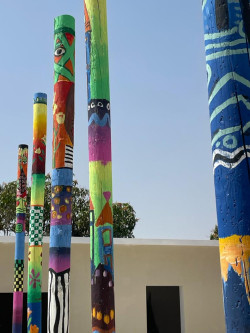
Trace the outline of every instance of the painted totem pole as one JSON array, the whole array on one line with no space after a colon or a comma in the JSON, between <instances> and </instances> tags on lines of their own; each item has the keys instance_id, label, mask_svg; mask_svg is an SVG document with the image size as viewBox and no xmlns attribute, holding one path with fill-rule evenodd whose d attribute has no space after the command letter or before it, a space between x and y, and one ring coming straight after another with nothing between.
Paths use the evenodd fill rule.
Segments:
<instances>
[{"instance_id":1,"label":"painted totem pole","mask_svg":"<svg viewBox=\"0 0 250 333\"><path fill-rule=\"evenodd\" d=\"M18 150L18 165L17 184L16 207L16 226L15 230L16 232L15 255L14 278L13 306L12 333L22 333L23 302L23 286L24 264L25 235L25 228L26 206L27 192L26 194L27 180L28 152L28 145L20 144Z\"/></svg>"},{"instance_id":2,"label":"painted totem pole","mask_svg":"<svg viewBox=\"0 0 250 333\"><path fill-rule=\"evenodd\" d=\"M75 21L73 17L67 15L63 15L56 18L54 24L54 90L53 113L53 155L52 188L51 211L50 236L49 271L48 310L48 332L60 332L64 333L69 331L69 285L70 263L70 255L72 223L72 216L71 212L72 204L73 159L74 127L74 79L75 57Z\"/></svg>"},{"instance_id":3,"label":"painted totem pole","mask_svg":"<svg viewBox=\"0 0 250 333\"><path fill-rule=\"evenodd\" d=\"M41 317L42 313L41 300L42 270L42 250L43 228L44 193L45 189L45 173L46 151L46 139L47 117L47 95L42 93L38 93L34 95L33 116L33 148L32 171L31 201L30 206L29 237L28 268L28 280L27 319L28 317L27 326L28 332L42 332L42 325Z\"/></svg>"},{"instance_id":4,"label":"painted totem pole","mask_svg":"<svg viewBox=\"0 0 250 333\"><path fill-rule=\"evenodd\" d=\"M92 314L92 331L96 333L115 333L114 284L113 259L113 228L112 205L112 178L111 145L110 104L109 79L108 50L106 0L85 0L84 4L85 14L85 33L86 49L87 71L88 107L88 127L90 194L90 232L91 282Z\"/></svg>"},{"instance_id":5,"label":"painted totem pole","mask_svg":"<svg viewBox=\"0 0 250 333\"><path fill-rule=\"evenodd\" d=\"M249 258L250 254L250 166L250 64L249 60L250 52L250 13L248 0L203 0L203 7L208 87L213 159L219 237L221 269L222 274L224 298L224 305L227 333L240 332L250 332Z\"/></svg>"}]
</instances>

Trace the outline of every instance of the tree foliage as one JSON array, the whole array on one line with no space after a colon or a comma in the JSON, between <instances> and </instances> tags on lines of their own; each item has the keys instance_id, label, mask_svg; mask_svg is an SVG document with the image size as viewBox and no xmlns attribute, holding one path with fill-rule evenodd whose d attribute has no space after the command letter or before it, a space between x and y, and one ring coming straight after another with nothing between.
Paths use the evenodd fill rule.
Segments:
<instances>
[{"instance_id":1,"label":"tree foliage","mask_svg":"<svg viewBox=\"0 0 250 333\"><path fill-rule=\"evenodd\" d=\"M16 186L17 186L15 181L14 181L7 183L3 183L0 187L0 230L2 230L4 234L5 235L9 235L10 232L15 230L16 205Z\"/></svg>"},{"instance_id":2,"label":"tree foliage","mask_svg":"<svg viewBox=\"0 0 250 333\"><path fill-rule=\"evenodd\" d=\"M89 191L78 184L77 180L73 180L72 199L72 236L82 237L81 236L89 237ZM0 230L2 230L5 235L9 235L10 232L15 230L16 210L16 181L4 183L0 186ZM133 231L138 220L135 212L132 206L128 203L119 203L115 202L113 206L114 237L121 238L134 238ZM43 235L49 235L50 223L51 197L51 179L50 175L46 175L45 182L44 218L43 231ZM30 205L30 193L31 189L28 185L27 190L27 201L26 224L26 230L28 233L29 227Z\"/></svg>"},{"instance_id":3,"label":"tree foliage","mask_svg":"<svg viewBox=\"0 0 250 333\"><path fill-rule=\"evenodd\" d=\"M218 240L219 239L218 236L218 227L216 224L210 235L210 240Z\"/></svg>"},{"instance_id":4,"label":"tree foliage","mask_svg":"<svg viewBox=\"0 0 250 333\"><path fill-rule=\"evenodd\" d=\"M113 204L113 218L114 222L113 227L114 233L114 237L121 238L134 238L133 231L137 222L138 222L138 218L136 218L136 214L132 206L128 203L119 203L117 202Z\"/></svg>"}]
</instances>

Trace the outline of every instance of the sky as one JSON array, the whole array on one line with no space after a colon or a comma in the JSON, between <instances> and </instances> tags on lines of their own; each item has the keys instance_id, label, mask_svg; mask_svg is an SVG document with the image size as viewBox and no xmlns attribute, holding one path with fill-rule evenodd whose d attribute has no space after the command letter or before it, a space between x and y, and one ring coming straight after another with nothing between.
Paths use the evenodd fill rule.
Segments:
<instances>
[{"instance_id":1,"label":"sky","mask_svg":"<svg viewBox=\"0 0 250 333\"><path fill-rule=\"evenodd\" d=\"M172 1L158 0L154 2L147 0L107 1L112 132L113 201L128 202L133 206L139 221L134 231L135 238L185 239L207 239L216 222L216 216L208 106L201 1ZM33 95L37 92L48 93L47 154L46 173L52 172L52 111L53 89L53 48L54 17L64 14L74 15L76 22L75 115L74 173L80 185L88 188L87 93L86 85L83 0L23 0L1 0L0 8L1 36L1 81L0 85L1 111L0 151L1 157L1 170L0 183L16 180L17 174L17 149L19 144L24 143L29 145L30 150L28 179L31 180L31 162L33 123Z\"/></svg>"}]
</instances>

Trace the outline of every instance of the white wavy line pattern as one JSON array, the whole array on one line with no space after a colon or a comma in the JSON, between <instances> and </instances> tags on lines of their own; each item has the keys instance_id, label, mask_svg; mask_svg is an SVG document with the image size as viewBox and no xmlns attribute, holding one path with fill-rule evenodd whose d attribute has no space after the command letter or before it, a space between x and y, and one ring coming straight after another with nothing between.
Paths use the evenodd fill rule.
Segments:
<instances>
[{"instance_id":1,"label":"white wavy line pattern","mask_svg":"<svg viewBox=\"0 0 250 333\"><path fill-rule=\"evenodd\" d=\"M216 161L218 162L214 163L214 167L213 170L215 171L216 168L221 165L222 166L229 169L232 169L238 166L246 157L246 155L242 155L242 156L237 162L233 163L229 163L222 161ZM247 153L247 157L249 158L250 157L250 153Z\"/></svg>"},{"instance_id":2,"label":"white wavy line pattern","mask_svg":"<svg viewBox=\"0 0 250 333\"><path fill-rule=\"evenodd\" d=\"M250 152L247 152L247 154L242 155L240 159L237 162L233 163L222 161L219 160L214 163L213 168L213 172L218 166L222 166L229 169L232 169L238 166L246 157L246 155L249 159L250 155ZM245 146L240 147L233 152L221 151L223 150L218 149L214 150L213 155L213 161L215 156L218 153L222 155L223 156L230 158L234 158L239 152L244 150L246 147L246 149L250 149L250 147L248 144L247 146L243 147Z\"/></svg>"},{"instance_id":3,"label":"white wavy line pattern","mask_svg":"<svg viewBox=\"0 0 250 333\"><path fill-rule=\"evenodd\" d=\"M235 151L231 152L226 151L219 149L215 149L213 152L213 160L215 156L217 154L219 154L225 157L229 158L233 158L241 151L245 149L250 149L250 145L245 145L247 146L242 146L236 149Z\"/></svg>"}]
</instances>

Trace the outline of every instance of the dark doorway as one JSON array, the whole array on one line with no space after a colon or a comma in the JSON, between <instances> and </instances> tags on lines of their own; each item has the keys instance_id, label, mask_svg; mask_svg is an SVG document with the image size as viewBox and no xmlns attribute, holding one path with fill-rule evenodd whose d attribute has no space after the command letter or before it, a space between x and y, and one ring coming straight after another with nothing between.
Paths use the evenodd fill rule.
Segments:
<instances>
[{"instance_id":1,"label":"dark doorway","mask_svg":"<svg viewBox=\"0 0 250 333\"><path fill-rule=\"evenodd\" d=\"M169 332L174 333L181 333L180 305L180 295L178 286L171 287L165 286L146 286L147 310L147 333L165 333Z\"/></svg>"},{"instance_id":2,"label":"dark doorway","mask_svg":"<svg viewBox=\"0 0 250 333\"><path fill-rule=\"evenodd\" d=\"M3 333L8 333L12 332L12 319L13 297L13 293L0 293L0 302L1 306L0 317L0 332ZM47 293L42 293L42 333L46 333L47 331ZM23 333L27 333L27 293L24 293L23 296L23 327L22 331Z\"/></svg>"}]
</instances>

